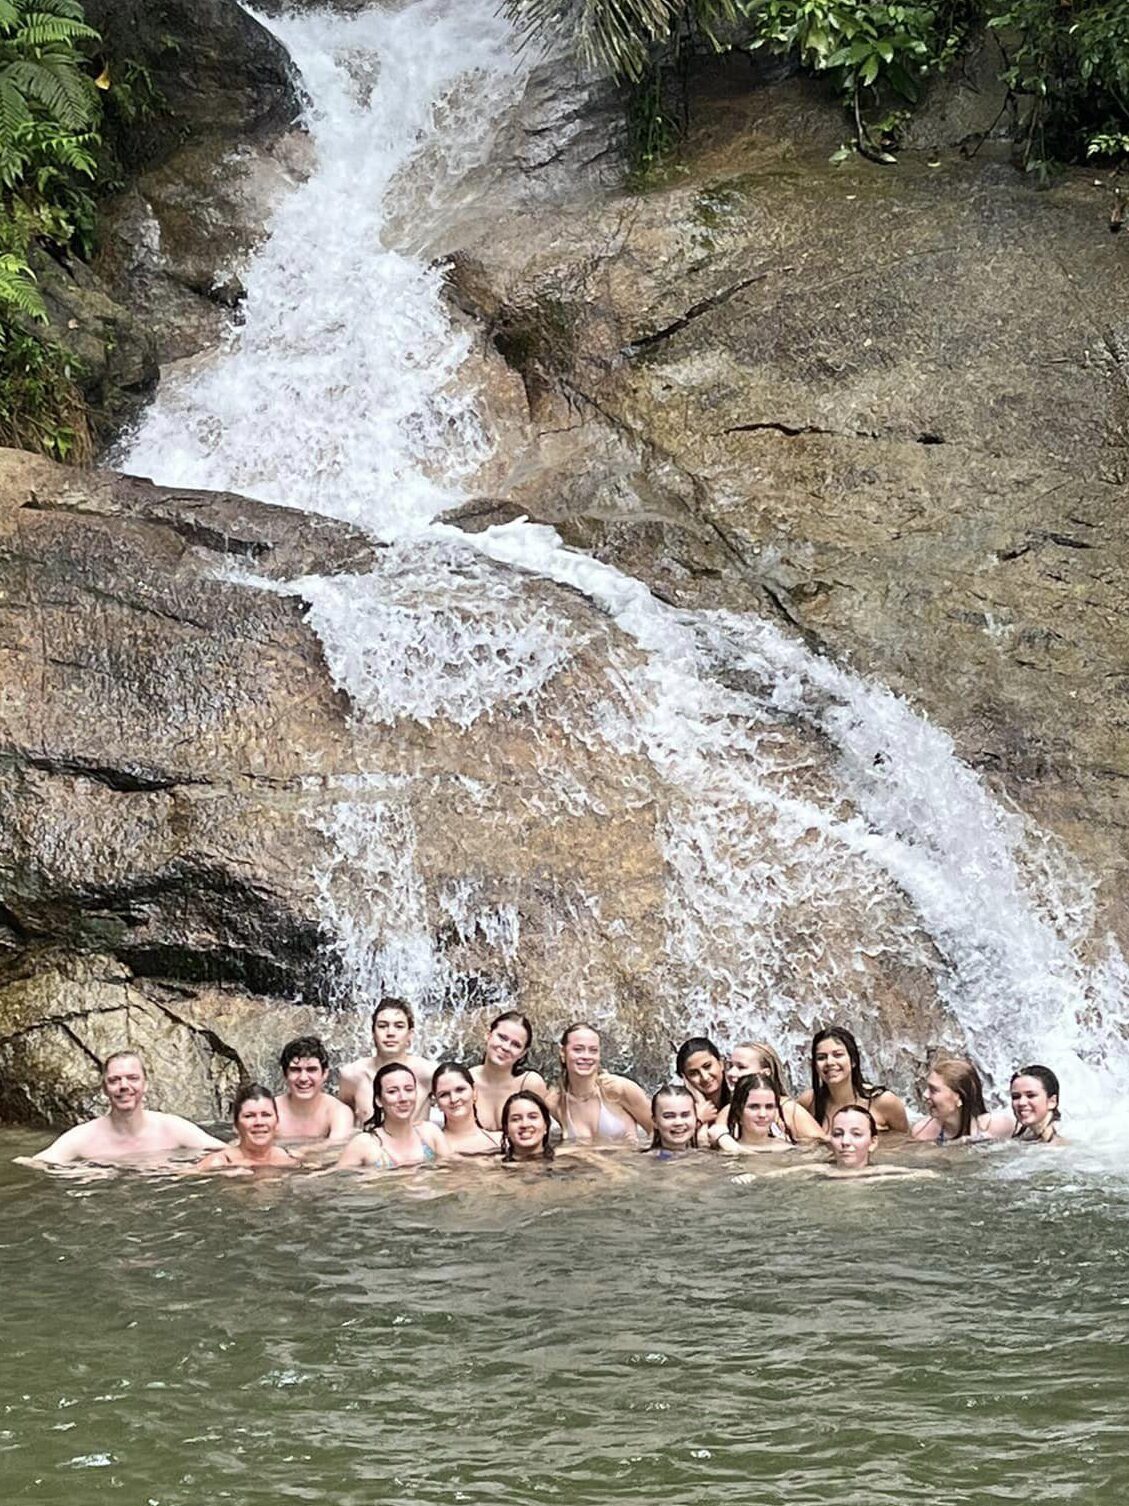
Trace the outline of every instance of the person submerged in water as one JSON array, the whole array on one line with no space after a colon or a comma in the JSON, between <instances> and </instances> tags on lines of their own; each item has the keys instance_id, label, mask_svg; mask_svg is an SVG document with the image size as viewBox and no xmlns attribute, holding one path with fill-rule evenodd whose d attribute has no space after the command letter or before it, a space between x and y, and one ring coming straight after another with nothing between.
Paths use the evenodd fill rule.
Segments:
<instances>
[{"instance_id":1,"label":"person submerged in water","mask_svg":"<svg viewBox=\"0 0 1129 1506\"><path fill-rule=\"evenodd\" d=\"M229 1170L255 1170L269 1168L297 1168L300 1164L297 1158L278 1144L279 1116L274 1096L268 1088L254 1082L245 1084L237 1091L232 1108L232 1119L238 1141L212 1152L188 1169L193 1172L205 1172Z\"/></svg>"},{"instance_id":2,"label":"person submerged in water","mask_svg":"<svg viewBox=\"0 0 1129 1506\"><path fill-rule=\"evenodd\" d=\"M904 1102L887 1088L867 1083L863 1077L859 1049L853 1035L842 1027L831 1027L818 1032L813 1038L811 1050L811 1088L800 1094L799 1101L826 1132L830 1132L832 1116L837 1109L852 1104L861 1104L869 1111L879 1131L909 1132L908 1116Z\"/></svg>"},{"instance_id":3,"label":"person submerged in water","mask_svg":"<svg viewBox=\"0 0 1129 1506\"><path fill-rule=\"evenodd\" d=\"M490 1024L486 1039L483 1061L470 1069L477 1092L477 1115L482 1127L489 1131L500 1131L502 1109L507 1098L517 1091L529 1090L546 1099L549 1090L541 1074L527 1067L527 1058L533 1042L533 1029L528 1017L517 1011L508 1011L497 1016Z\"/></svg>"},{"instance_id":4,"label":"person submerged in water","mask_svg":"<svg viewBox=\"0 0 1129 1506\"><path fill-rule=\"evenodd\" d=\"M442 1128L451 1152L462 1157L498 1153L501 1143L500 1132L485 1129L481 1124L477 1107L478 1099L477 1087L471 1070L457 1062L443 1062L436 1070L432 1082L431 1096L443 1119Z\"/></svg>"},{"instance_id":5,"label":"person submerged in water","mask_svg":"<svg viewBox=\"0 0 1129 1506\"><path fill-rule=\"evenodd\" d=\"M741 1042L733 1047L726 1062L726 1079L732 1095L741 1076L757 1073L770 1077L779 1095L783 1122L796 1142L826 1140L826 1135L812 1114L790 1095L783 1063L778 1053L770 1046L761 1042Z\"/></svg>"},{"instance_id":6,"label":"person submerged in water","mask_svg":"<svg viewBox=\"0 0 1129 1506\"><path fill-rule=\"evenodd\" d=\"M888 1164L874 1165L871 1159L879 1141L879 1129L871 1111L860 1104L849 1104L836 1109L832 1115L829 1139L832 1156L831 1162L814 1166L788 1167L785 1171L835 1179L873 1177L932 1178L939 1174L934 1170ZM747 1172L730 1178L735 1183L744 1184L761 1180L756 1174Z\"/></svg>"},{"instance_id":7,"label":"person submerged in water","mask_svg":"<svg viewBox=\"0 0 1129 1506\"><path fill-rule=\"evenodd\" d=\"M1024 1142L1060 1145L1065 1144L1058 1130L1060 1085L1056 1074L1046 1066L1035 1064L1020 1068L1013 1076L1010 1083L1010 1095L1015 1124L1013 1139Z\"/></svg>"},{"instance_id":8,"label":"person submerged in water","mask_svg":"<svg viewBox=\"0 0 1129 1506\"><path fill-rule=\"evenodd\" d=\"M411 1049L415 1020L410 1006L402 999L387 997L374 1010L371 1023L374 1053L341 1067L339 1091L341 1101L352 1109L356 1127L364 1128L372 1115L374 1106L373 1084L376 1074L383 1066L394 1063L405 1065L412 1071L417 1083L417 1103L414 1118L426 1119L428 1110L428 1086L433 1078L436 1063L413 1053Z\"/></svg>"},{"instance_id":9,"label":"person submerged in water","mask_svg":"<svg viewBox=\"0 0 1129 1506\"><path fill-rule=\"evenodd\" d=\"M652 1097L651 1108L653 1135L649 1151L660 1159L668 1159L699 1147L700 1139L707 1132L699 1126L697 1096L683 1083L669 1082L660 1087Z\"/></svg>"},{"instance_id":10,"label":"person submerged in water","mask_svg":"<svg viewBox=\"0 0 1129 1506\"><path fill-rule=\"evenodd\" d=\"M912 1133L914 1139L939 1145L951 1144L961 1140L976 1141L1007 1138L1013 1130L1012 1116L1004 1112L992 1113L987 1109L981 1078L973 1063L964 1058L942 1058L934 1062L927 1076L924 1095L929 1116L914 1126Z\"/></svg>"},{"instance_id":11,"label":"person submerged in water","mask_svg":"<svg viewBox=\"0 0 1129 1506\"><path fill-rule=\"evenodd\" d=\"M501 1138L502 1162L508 1164L552 1161L554 1157L552 1138L553 1117L545 1100L533 1090L520 1090L510 1095L503 1106L501 1117Z\"/></svg>"},{"instance_id":12,"label":"person submerged in water","mask_svg":"<svg viewBox=\"0 0 1129 1506\"><path fill-rule=\"evenodd\" d=\"M565 1138L583 1143L638 1145L638 1130L652 1133L649 1099L639 1084L627 1077L602 1071L600 1064L601 1043L597 1030L586 1022L574 1022L565 1029L560 1042L561 1076L548 1101L552 1113L560 1124Z\"/></svg>"},{"instance_id":13,"label":"person submerged in water","mask_svg":"<svg viewBox=\"0 0 1129 1506\"><path fill-rule=\"evenodd\" d=\"M148 1081L143 1061L136 1051L126 1049L111 1053L102 1064L101 1085L110 1105L109 1112L69 1129L32 1158L20 1158L20 1164L61 1166L82 1162L101 1163L142 1160L179 1150L205 1150L221 1148L223 1143L192 1122L177 1115L145 1108Z\"/></svg>"},{"instance_id":14,"label":"person submerged in water","mask_svg":"<svg viewBox=\"0 0 1129 1506\"><path fill-rule=\"evenodd\" d=\"M418 1085L414 1072L405 1064L392 1062L380 1067L372 1081L373 1111L364 1127L365 1133L357 1136L346 1145L336 1164L337 1169L372 1167L393 1169L449 1159L450 1152L444 1132L430 1122L415 1122L418 1098Z\"/></svg>"},{"instance_id":15,"label":"person submerged in water","mask_svg":"<svg viewBox=\"0 0 1129 1506\"><path fill-rule=\"evenodd\" d=\"M766 1074L744 1074L739 1080L728 1112L726 1124L713 1126L710 1131L710 1143L723 1152L746 1153L789 1150L795 1146L795 1140L784 1119L781 1094L773 1078Z\"/></svg>"},{"instance_id":16,"label":"person submerged in water","mask_svg":"<svg viewBox=\"0 0 1129 1506\"><path fill-rule=\"evenodd\" d=\"M324 1090L329 1074L329 1057L321 1040L314 1036L304 1036L288 1042L280 1054L280 1064L286 1084L285 1091L274 1098L279 1120L279 1137L285 1139L347 1140L355 1130L353 1114L349 1107Z\"/></svg>"}]
</instances>

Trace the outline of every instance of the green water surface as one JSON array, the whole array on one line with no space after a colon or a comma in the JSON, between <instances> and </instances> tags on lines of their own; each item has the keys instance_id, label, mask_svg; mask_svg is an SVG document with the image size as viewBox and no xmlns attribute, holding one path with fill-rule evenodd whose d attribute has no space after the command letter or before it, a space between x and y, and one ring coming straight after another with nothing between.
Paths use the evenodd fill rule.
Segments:
<instances>
[{"instance_id":1,"label":"green water surface","mask_svg":"<svg viewBox=\"0 0 1129 1506\"><path fill-rule=\"evenodd\" d=\"M736 1187L721 1156L674 1164L614 1156L614 1168L525 1175L493 1165L363 1181L299 1174L260 1180L123 1176L85 1183L11 1167L7 1157L39 1141L0 1135L0 1502L197 1506L207 1503L632 1503L858 1503L1120 1502L1129 1497L1129 1183L1077 1170L1068 1151L949 1152L937 1180L857 1183L781 1178Z\"/></svg>"}]
</instances>

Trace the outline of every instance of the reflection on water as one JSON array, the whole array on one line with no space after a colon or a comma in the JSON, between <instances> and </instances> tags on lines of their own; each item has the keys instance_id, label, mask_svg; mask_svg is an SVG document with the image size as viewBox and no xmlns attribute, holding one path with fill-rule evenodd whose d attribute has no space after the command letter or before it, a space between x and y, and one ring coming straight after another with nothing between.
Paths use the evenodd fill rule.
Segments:
<instances>
[{"instance_id":1,"label":"reflection on water","mask_svg":"<svg viewBox=\"0 0 1129 1506\"><path fill-rule=\"evenodd\" d=\"M545 1178L486 1166L361 1182L294 1176L260 1181L125 1177L84 1184L10 1167L6 1158L39 1142L0 1135L0 1282L5 1297L0 1382L0 1501L198 1506L198 1502L563 1503L841 1502L846 1503L1119 1501L1129 1486L1129 1431L1125 1426L1128 1187L1080 1172L1071 1152L944 1153L944 1176L928 1182L833 1183L783 1177L735 1188L719 1156L675 1165L619 1156L613 1177L585 1167Z\"/></svg>"}]
</instances>

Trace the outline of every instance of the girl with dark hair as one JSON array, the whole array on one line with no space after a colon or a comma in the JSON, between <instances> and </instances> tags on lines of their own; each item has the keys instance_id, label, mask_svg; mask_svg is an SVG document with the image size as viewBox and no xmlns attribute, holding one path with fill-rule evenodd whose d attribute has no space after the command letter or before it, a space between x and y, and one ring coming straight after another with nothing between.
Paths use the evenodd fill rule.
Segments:
<instances>
[{"instance_id":1,"label":"girl with dark hair","mask_svg":"<svg viewBox=\"0 0 1129 1506\"><path fill-rule=\"evenodd\" d=\"M879 1131L909 1132L908 1116L903 1100L883 1086L869 1084L863 1077L859 1049L854 1037L847 1029L835 1026L822 1030L814 1036L811 1049L811 1088L800 1094L799 1101L812 1115L825 1132L830 1132L832 1115L838 1108L860 1103L869 1111Z\"/></svg>"},{"instance_id":2,"label":"girl with dark hair","mask_svg":"<svg viewBox=\"0 0 1129 1506\"><path fill-rule=\"evenodd\" d=\"M371 1116L363 1126L365 1133L357 1136L346 1146L336 1164L338 1169L375 1166L390 1169L447 1159L450 1153L444 1132L429 1122L413 1122L418 1102L418 1084L414 1071L404 1063L390 1062L380 1068L373 1077L373 1108Z\"/></svg>"},{"instance_id":3,"label":"girl with dark hair","mask_svg":"<svg viewBox=\"0 0 1129 1506\"><path fill-rule=\"evenodd\" d=\"M451 1151L457 1155L479 1155L496 1153L500 1147L500 1134L483 1129L477 1111L477 1090L471 1071L463 1065L455 1062L444 1062L439 1065L432 1079L431 1096L443 1119L442 1128Z\"/></svg>"},{"instance_id":4,"label":"girl with dark hair","mask_svg":"<svg viewBox=\"0 0 1129 1506\"><path fill-rule=\"evenodd\" d=\"M630 1078L602 1071L600 1064L600 1037L595 1028L586 1022L574 1022L565 1029L560 1042L561 1077L550 1093L549 1103L566 1139L586 1143L638 1145L638 1129L650 1134L653 1128L649 1100L641 1087Z\"/></svg>"},{"instance_id":5,"label":"girl with dark hair","mask_svg":"<svg viewBox=\"0 0 1129 1506\"><path fill-rule=\"evenodd\" d=\"M724 1112L730 1102L730 1089L726 1078L723 1058L717 1046L707 1037L692 1037L683 1042L676 1054L676 1071L694 1097L698 1110L699 1122L706 1127L724 1120Z\"/></svg>"},{"instance_id":6,"label":"girl with dark hair","mask_svg":"<svg viewBox=\"0 0 1129 1506\"><path fill-rule=\"evenodd\" d=\"M724 1126L716 1125L710 1131L710 1143L722 1151L743 1153L786 1150L794 1147L795 1141L784 1117L781 1096L778 1086L770 1075L757 1073L744 1075L739 1079Z\"/></svg>"},{"instance_id":7,"label":"girl with dark hair","mask_svg":"<svg viewBox=\"0 0 1129 1506\"><path fill-rule=\"evenodd\" d=\"M986 1106L981 1078L973 1063L964 1058L943 1058L934 1062L927 1076L924 1094L929 1116L915 1125L912 1133L914 1139L942 1145L962 1140L976 1141L990 1139L1006 1138L1012 1131L1011 1116L1005 1113L991 1113Z\"/></svg>"},{"instance_id":8,"label":"girl with dark hair","mask_svg":"<svg viewBox=\"0 0 1129 1506\"><path fill-rule=\"evenodd\" d=\"M683 1084L670 1082L659 1088L651 1099L651 1113L653 1124L653 1137L649 1149L663 1159L699 1147L699 1126L697 1101L693 1092Z\"/></svg>"},{"instance_id":9,"label":"girl with dark hair","mask_svg":"<svg viewBox=\"0 0 1129 1506\"><path fill-rule=\"evenodd\" d=\"M506 1099L516 1091L533 1091L546 1098L548 1092L547 1084L539 1073L527 1067L528 1054L533 1044L533 1027L527 1016L518 1011L507 1011L497 1016L490 1024L486 1039L483 1062L470 1069L478 1092L478 1117L484 1128L494 1132L500 1128L501 1111Z\"/></svg>"},{"instance_id":10,"label":"girl with dark hair","mask_svg":"<svg viewBox=\"0 0 1129 1506\"><path fill-rule=\"evenodd\" d=\"M520 1090L511 1094L503 1106L501 1117L501 1136L502 1160L506 1163L541 1161L551 1161L555 1154L551 1143L552 1117L548 1106L540 1095L530 1090Z\"/></svg>"},{"instance_id":11,"label":"girl with dark hair","mask_svg":"<svg viewBox=\"0 0 1129 1506\"><path fill-rule=\"evenodd\" d=\"M732 1048L726 1062L726 1079L732 1094L742 1076L759 1073L771 1078L779 1095L783 1122L795 1140L824 1140L827 1136L810 1112L791 1096L782 1059L772 1046L761 1042L740 1042Z\"/></svg>"},{"instance_id":12,"label":"girl with dark hair","mask_svg":"<svg viewBox=\"0 0 1129 1506\"><path fill-rule=\"evenodd\" d=\"M244 1083L237 1092L232 1106L232 1118L238 1139L236 1143L209 1153L190 1169L197 1171L282 1167L295 1168L300 1164L296 1158L276 1143L279 1121L273 1093L263 1085L256 1083Z\"/></svg>"},{"instance_id":13,"label":"girl with dark hair","mask_svg":"<svg viewBox=\"0 0 1129 1506\"><path fill-rule=\"evenodd\" d=\"M1056 1074L1046 1066L1036 1064L1023 1067L1014 1074L1010 1083L1010 1094L1015 1126L1013 1138L1026 1142L1063 1144L1057 1128L1060 1118L1059 1099L1060 1085Z\"/></svg>"}]
</instances>

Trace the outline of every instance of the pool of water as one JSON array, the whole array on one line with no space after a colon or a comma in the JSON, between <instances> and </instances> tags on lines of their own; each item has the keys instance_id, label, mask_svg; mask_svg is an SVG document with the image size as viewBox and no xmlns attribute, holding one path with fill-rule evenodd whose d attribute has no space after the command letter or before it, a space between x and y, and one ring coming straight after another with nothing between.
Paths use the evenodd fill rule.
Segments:
<instances>
[{"instance_id":1,"label":"pool of water","mask_svg":"<svg viewBox=\"0 0 1129 1506\"><path fill-rule=\"evenodd\" d=\"M739 1503L1116 1502L1129 1490L1129 1428L1126 1424L1129 1186L1079 1168L1069 1151L941 1152L942 1175L930 1181L824 1182L786 1176L735 1187L720 1156L663 1166L641 1157L544 1175L489 1166L362 1181L294 1175L263 1180L120 1176L85 1183L10 1166L7 1158L40 1142L18 1133L0 1135L0 1290L4 1293L0 1385L0 1502L198 1506L200 1502L469 1503Z\"/></svg>"}]
</instances>

